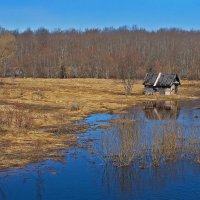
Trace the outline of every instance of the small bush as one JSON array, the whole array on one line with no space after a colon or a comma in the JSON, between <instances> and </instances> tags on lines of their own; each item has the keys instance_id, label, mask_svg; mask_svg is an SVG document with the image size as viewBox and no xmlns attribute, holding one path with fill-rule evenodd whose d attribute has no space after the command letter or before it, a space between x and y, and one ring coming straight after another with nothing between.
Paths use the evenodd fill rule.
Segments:
<instances>
[{"instance_id":1,"label":"small bush","mask_svg":"<svg viewBox=\"0 0 200 200\"><path fill-rule=\"evenodd\" d=\"M4 106L0 111L0 124L6 128L14 128L25 129L29 129L33 126L34 120L32 112L24 107L22 104L16 104L13 106Z\"/></svg>"},{"instance_id":2,"label":"small bush","mask_svg":"<svg viewBox=\"0 0 200 200\"><path fill-rule=\"evenodd\" d=\"M44 98L45 96L45 94L43 90L42 92L39 88L34 94L38 97L40 98Z\"/></svg>"},{"instance_id":3,"label":"small bush","mask_svg":"<svg viewBox=\"0 0 200 200\"><path fill-rule=\"evenodd\" d=\"M70 104L70 111L76 111L80 110L80 107L78 102L74 101Z\"/></svg>"}]
</instances>

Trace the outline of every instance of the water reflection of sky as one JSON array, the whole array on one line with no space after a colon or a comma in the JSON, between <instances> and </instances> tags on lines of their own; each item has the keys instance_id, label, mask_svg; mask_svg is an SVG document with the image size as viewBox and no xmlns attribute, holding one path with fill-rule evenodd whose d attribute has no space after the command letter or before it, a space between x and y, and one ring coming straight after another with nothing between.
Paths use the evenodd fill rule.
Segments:
<instances>
[{"instance_id":1,"label":"water reflection of sky","mask_svg":"<svg viewBox=\"0 0 200 200\"><path fill-rule=\"evenodd\" d=\"M97 155L93 154L86 148L76 148L70 149L62 163L50 161L46 161L38 164L31 164L24 169L4 170L0 171L0 199L5 200L5 199L14 200L18 199L23 200L31 199L63 200L67 199L72 200L86 200L90 199L94 200L107 199L136 199L140 200L145 199L151 200L156 199L200 199L200 165L189 160L179 160L174 163L165 164L159 168L150 168L142 170L134 167L135 166L117 168L110 164L105 165ZM200 109L195 109L197 104L190 106L184 104L180 106L180 111L177 120L178 123L183 124L186 129L193 126L199 126L200 120ZM151 120L146 117L142 106L131 110L125 115L121 116L126 118L138 120L146 134L154 127L163 123L170 123L174 120ZM91 128L87 134L80 135L80 144L87 139L98 139L90 142L95 145L98 150L99 140L103 130ZM119 115L101 114L96 114L87 118L86 121L93 124L100 125L113 118L119 117Z\"/></svg>"}]
</instances>

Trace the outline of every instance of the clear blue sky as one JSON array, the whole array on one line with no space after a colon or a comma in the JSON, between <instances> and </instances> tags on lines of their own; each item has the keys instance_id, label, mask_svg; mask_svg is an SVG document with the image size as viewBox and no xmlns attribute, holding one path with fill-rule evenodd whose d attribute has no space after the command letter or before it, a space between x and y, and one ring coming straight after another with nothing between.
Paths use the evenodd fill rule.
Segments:
<instances>
[{"instance_id":1,"label":"clear blue sky","mask_svg":"<svg viewBox=\"0 0 200 200\"><path fill-rule=\"evenodd\" d=\"M154 30L163 27L169 28L174 27L185 29L200 29L200 0L0 0L0 26L10 29L18 29L22 31L29 27L33 29L36 29L40 27L45 27L52 30L55 28L67 29L72 28L80 29L98 27L96 28L110 27L108 26L118 27L124 25L130 26L134 25L145 28L149 30Z\"/></svg>"}]
</instances>

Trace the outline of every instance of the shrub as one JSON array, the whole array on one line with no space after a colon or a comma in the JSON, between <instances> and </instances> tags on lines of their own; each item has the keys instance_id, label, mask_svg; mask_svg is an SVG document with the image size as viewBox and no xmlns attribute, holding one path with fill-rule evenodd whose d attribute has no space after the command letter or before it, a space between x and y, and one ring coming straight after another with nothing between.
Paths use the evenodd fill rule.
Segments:
<instances>
[{"instance_id":1,"label":"shrub","mask_svg":"<svg viewBox=\"0 0 200 200\"><path fill-rule=\"evenodd\" d=\"M70 111L76 111L80 110L80 107L78 102L74 100L70 105Z\"/></svg>"},{"instance_id":2,"label":"shrub","mask_svg":"<svg viewBox=\"0 0 200 200\"><path fill-rule=\"evenodd\" d=\"M33 126L34 120L32 112L28 109L25 108L24 105L18 103L12 106L3 106L0 111L0 124L4 126L6 128L14 128L25 129L29 129Z\"/></svg>"}]
</instances>

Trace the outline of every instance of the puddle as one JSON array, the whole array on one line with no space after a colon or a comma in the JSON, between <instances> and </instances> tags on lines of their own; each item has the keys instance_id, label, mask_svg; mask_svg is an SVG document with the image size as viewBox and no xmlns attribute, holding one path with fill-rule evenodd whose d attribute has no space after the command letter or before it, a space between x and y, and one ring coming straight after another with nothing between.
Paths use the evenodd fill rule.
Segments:
<instances>
[{"instance_id":1,"label":"puddle","mask_svg":"<svg viewBox=\"0 0 200 200\"><path fill-rule=\"evenodd\" d=\"M193 102L164 102L145 104L129 109L127 113L119 115L105 114L94 114L85 119L83 123L88 124L93 124L93 126L88 128L86 133L79 135L79 145L70 149L65 155L65 159L61 162L47 161L35 164L31 164L23 169L0 170L0 199L17 200L33 199L62 200L62 199L79 200L122 199L136 199L140 200L163 199L200 199L200 164L198 164L198 160L200 153L200 135L199 131L200 123L200 101ZM109 128L99 128L102 126L108 126Z\"/></svg>"}]
</instances>

